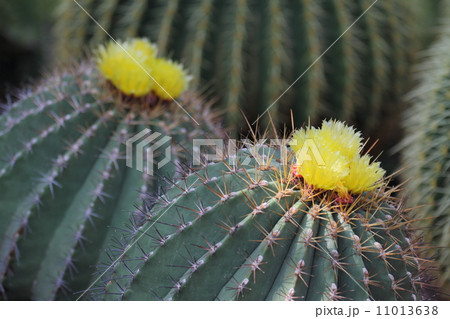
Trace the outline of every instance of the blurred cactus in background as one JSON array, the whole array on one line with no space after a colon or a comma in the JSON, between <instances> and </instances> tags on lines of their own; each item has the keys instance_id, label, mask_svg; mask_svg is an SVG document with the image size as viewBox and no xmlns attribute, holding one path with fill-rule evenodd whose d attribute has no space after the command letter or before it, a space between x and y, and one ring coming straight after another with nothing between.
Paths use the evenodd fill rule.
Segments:
<instances>
[{"instance_id":1,"label":"blurred cactus in background","mask_svg":"<svg viewBox=\"0 0 450 319\"><path fill-rule=\"evenodd\" d=\"M430 254L435 254L440 262L443 271L437 280L450 290L450 151L450 28L450 18L447 18L442 25L440 38L427 53L423 61L418 68L421 82L420 86L409 95L414 105L406 111L404 125L406 133L404 140L399 146L403 151L403 164L406 169L403 174L404 179L407 180L405 194L408 199L409 206L421 206L418 210L424 220L421 225L425 230L425 240L433 244L436 248L429 251ZM446 12L450 14L450 0Z\"/></svg>"},{"instance_id":2,"label":"blurred cactus in background","mask_svg":"<svg viewBox=\"0 0 450 319\"><path fill-rule=\"evenodd\" d=\"M253 120L270 106L270 115L277 125L289 119L291 110L298 126L311 119L313 123L327 116L349 121L366 130L379 127L380 120L397 122L395 117L400 113L400 99L409 85L409 69L421 41L418 36L422 20L428 20L420 0L372 1L368 0L348 1L335 0L267 1L244 0L232 1L197 0L181 1L175 0L165 1L136 0L111 1L79 0L79 4L85 9L116 39L132 36L145 36L156 42L161 51L183 62L194 77L193 86L203 89L212 87L214 96L220 98L220 107L227 110L228 124L242 123L241 108L249 119ZM109 38L107 34L72 1L63 1L59 7L55 30L58 57L70 57L81 54L86 44L97 45ZM301 79L284 95L278 100L282 93L301 75ZM367 10L366 14L356 21ZM335 45L327 50L338 39Z\"/></svg>"},{"instance_id":3,"label":"blurred cactus in background","mask_svg":"<svg viewBox=\"0 0 450 319\"><path fill-rule=\"evenodd\" d=\"M52 25L55 7L58 2L57 0L16 0L12 1L8 0L0 0L0 98L0 102L6 100L6 95L14 93L9 89L23 85L23 83L39 76L44 67L51 59L54 43L52 35L50 31Z\"/></svg>"}]
</instances>

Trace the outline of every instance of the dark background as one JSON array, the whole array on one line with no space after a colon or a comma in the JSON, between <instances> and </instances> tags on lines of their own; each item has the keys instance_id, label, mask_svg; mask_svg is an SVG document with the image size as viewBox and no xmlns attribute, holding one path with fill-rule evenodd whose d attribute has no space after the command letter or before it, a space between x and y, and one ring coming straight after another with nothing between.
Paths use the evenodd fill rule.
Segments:
<instances>
[{"instance_id":1,"label":"dark background","mask_svg":"<svg viewBox=\"0 0 450 319\"><path fill-rule=\"evenodd\" d=\"M26 85L30 85L32 79L39 77L46 69L45 65L49 65L52 61L52 50L53 42L51 29L55 15L55 7L60 0L0 0L0 103L7 101L7 95L14 95L14 91Z\"/></svg>"}]
</instances>

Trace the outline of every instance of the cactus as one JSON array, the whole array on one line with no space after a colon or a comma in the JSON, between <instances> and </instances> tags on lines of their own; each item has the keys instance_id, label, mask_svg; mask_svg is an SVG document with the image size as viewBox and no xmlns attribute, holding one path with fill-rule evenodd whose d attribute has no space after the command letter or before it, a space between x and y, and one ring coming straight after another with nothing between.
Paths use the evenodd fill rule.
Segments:
<instances>
[{"instance_id":1,"label":"cactus","mask_svg":"<svg viewBox=\"0 0 450 319\"><path fill-rule=\"evenodd\" d=\"M422 294L428 262L419 256L420 244L410 228L410 222L400 201L393 196L397 189L389 189L383 180L370 187L364 186L358 191L353 187L352 200L344 200L334 188L320 189L299 175L308 173L296 164L293 152L286 149L286 142L279 148L247 142L242 149L219 162L205 163L202 169L187 175L163 194L147 197L143 204L147 209L131 216L128 226L116 238L109 252L98 266L98 270L90 287L81 297L108 300L417 300L427 298ZM379 171L376 163L365 167L372 172ZM356 152L360 150L359 136L354 139ZM334 145L342 136L334 136ZM324 156L327 168L331 162ZM317 185L318 179L313 178L312 182Z\"/></svg>"},{"instance_id":2,"label":"cactus","mask_svg":"<svg viewBox=\"0 0 450 319\"><path fill-rule=\"evenodd\" d=\"M285 123L292 108L298 126L310 119L314 122L326 115L356 123L367 130L376 126L381 117L392 118L392 114L398 114L398 98L408 86L408 69L414 55L417 38L414 34L417 27L421 4L409 0L379 1L372 7L373 1L368 0L350 1L333 0L329 1L300 0L296 1L252 1L248 0L228 1L217 0L161 1L107 1L79 0L79 4L97 20L101 28L73 2L67 1L61 2L58 21L55 28L59 57L66 57L80 51L85 43L97 45L108 38L102 27L115 38L120 39L131 36L146 36L156 42L163 53L168 53L188 66L194 79L193 86L201 89L213 87L214 96L220 99L220 108L227 110L228 124L241 123L241 108L249 119L253 120L270 106L270 115L276 124ZM302 76L285 95L280 96L301 74ZM369 7L368 11L354 24L357 19ZM339 38L334 46L327 50L332 43Z\"/></svg>"},{"instance_id":3,"label":"cactus","mask_svg":"<svg viewBox=\"0 0 450 319\"><path fill-rule=\"evenodd\" d=\"M409 95L414 105L405 114L404 126L407 134L403 141L399 146L402 151L405 170L403 176L406 181L406 190L409 205L418 206L425 205L420 208L421 216L424 220L421 225L425 231L425 239L440 249L429 250L441 262L442 272L438 280L446 289L450 289L450 252L448 248L450 244L450 179L449 175L450 167L450 132L449 128L450 118L450 58L448 54L450 47L450 21L448 17L442 28L442 33L440 38L429 51L419 69L421 83L419 87ZM448 7L447 12L450 13L450 5L447 1Z\"/></svg>"},{"instance_id":4,"label":"cactus","mask_svg":"<svg viewBox=\"0 0 450 319\"><path fill-rule=\"evenodd\" d=\"M57 299L74 299L73 293L85 289L89 282L92 269L112 236L127 220L129 211L143 208L134 206L146 192L155 192L160 186L160 179L167 177L176 178L178 165L182 160L191 139L211 134L219 137L222 131L216 118L217 114L210 111L210 103L205 103L195 92L188 91L179 97L177 102L148 97L139 98L124 94L102 78L91 60L50 76L34 89L26 92L0 117L0 270L0 298L17 300L26 299L48 300ZM148 174L125 166L125 141L145 128L170 137L172 161L158 171L158 176L152 177ZM176 105L181 103L187 112L195 115L198 125ZM120 72L124 66L116 64L114 70ZM156 154L157 158L163 158L164 154Z\"/></svg>"}]
</instances>

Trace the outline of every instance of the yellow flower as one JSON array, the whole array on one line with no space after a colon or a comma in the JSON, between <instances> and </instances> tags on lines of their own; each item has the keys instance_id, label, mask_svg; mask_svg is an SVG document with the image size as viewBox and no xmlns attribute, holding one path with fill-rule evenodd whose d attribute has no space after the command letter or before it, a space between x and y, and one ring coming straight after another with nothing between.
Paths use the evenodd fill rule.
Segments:
<instances>
[{"instance_id":1,"label":"yellow flower","mask_svg":"<svg viewBox=\"0 0 450 319\"><path fill-rule=\"evenodd\" d=\"M132 95L136 97L141 97L146 95L151 91L154 86L154 82L149 75L151 71L151 65L155 58L157 51L155 46L145 39L134 39L128 41L115 43L111 42L106 46L101 46L97 53L97 59L98 67L102 75L107 79L118 89L122 92L128 95Z\"/></svg>"},{"instance_id":2,"label":"yellow flower","mask_svg":"<svg viewBox=\"0 0 450 319\"><path fill-rule=\"evenodd\" d=\"M312 127L308 127L307 129L303 129L303 128L294 132L293 136L290 142L289 143L293 151L298 154L302 149L304 147L305 143L308 139L313 140L316 138L318 130L316 128Z\"/></svg>"},{"instance_id":3,"label":"yellow flower","mask_svg":"<svg viewBox=\"0 0 450 319\"><path fill-rule=\"evenodd\" d=\"M342 122L329 120L331 121L322 121L322 127L319 131L318 138L319 143L326 145L330 149L335 151L339 151L342 155L350 159L356 154L358 154L362 146L362 138L360 132L356 132L353 128L346 125Z\"/></svg>"},{"instance_id":4,"label":"yellow flower","mask_svg":"<svg viewBox=\"0 0 450 319\"><path fill-rule=\"evenodd\" d=\"M166 59L160 58L156 58L157 50L156 46L145 39L133 39L120 43L110 42L106 47L101 46L97 54L97 59L98 67L101 73L107 79L118 89L125 94L137 97L141 97L146 95L153 91L157 97L167 100L179 97L187 87L190 79L182 65Z\"/></svg>"},{"instance_id":5,"label":"yellow flower","mask_svg":"<svg viewBox=\"0 0 450 319\"><path fill-rule=\"evenodd\" d=\"M326 147L325 145L317 146L324 162L321 166L312 155L312 159L304 161L301 165L300 173L308 184L324 190L333 190L337 188L344 177L349 174L349 163L347 159L338 152L334 152Z\"/></svg>"},{"instance_id":6,"label":"yellow flower","mask_svg":"<svg viewBox=\"0 0 450 319\"><path fill-rule=\"evenodd\" d=\"M323 121L320 129L312 127L301 129L295 132L290 143L292 150L296 153L297 169L296 174L301 175L308 184L320 189L336 191L340 196L347 197L349 192L356 194L366 191L371 190L377 186L377 182L383 177L384 173L378 162L370 164L370 155L360 156L362 145L362 141L361 134L342 122L336 121Z\"/></svg>"},{"instance_id":7,"label":"yellow flower","mask_svg":"<svg viewBox=\"0 0 450 319\"><path fill-rule=\"evenodd\" d=\"M351 192L356 194L376 188L378 186L377 183L383 176L385 172L380 166L379 162L370 163L371 158L368 154L361 157L358 155L353 158L350 164L350 173L344 177L343 181L343 186Z\"/></svg>"},{"instance_id":8,"label":"yellow flower","mask_svg":"<svg viewBox=\"0 0 450 319\"><path fill-rule=\"evenodd\" d=\"M179 97L187 87L190 79L186 72L183 68L182 65L169 60L163 59L155 59L151 65L152 69L151 73L156 83L153 87L153 91L159 98L167 100Z\"/></svg>"}]
</instances>

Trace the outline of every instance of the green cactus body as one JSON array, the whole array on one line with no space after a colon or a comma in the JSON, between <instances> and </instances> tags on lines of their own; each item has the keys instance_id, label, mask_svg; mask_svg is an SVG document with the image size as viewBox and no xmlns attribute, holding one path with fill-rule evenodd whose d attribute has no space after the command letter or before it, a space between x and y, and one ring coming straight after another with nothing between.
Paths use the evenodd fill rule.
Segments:
<instances>
[{"instance_id":1,"label":"green cactus body","mask_svg":"<svg viewBox=\"0 0 450 319\"><path fill-rule=\"evenodd\" d=\"M448 292L450 285L450 252L448 248L450 244L450 167L450 132L449 128L450 114L450 59L448 53L450 46L449 22L448 18L442 29L441 37L428 52L419 68L421 85L409 95L414 105L405 114L404 126L406 133L404 140L399 146L402 152L405 169L403 176L406 181L406 191L409 206L420 206L419 213L423 219L421 225L424 229L425 240L438 248L429 250L430 254L434 254L441 264L442 270L438 280ZM450 12L449 4L447 12Z\"/></svg>"},{"instance_id":2,"label":"green cactus body","mask_svg":"<svg viewBox=\"0 0 450 319\"><path fill-rule=\"evenodd\" d=\"M408 300L421 299L422 272L428 267L417 255L418 246L408 230L408 222L391 194L392 190L382 189L361 194L353 204L343 205L336 202L330 194L314 190L294 179L283 153L267 146L248 145L234 156L215 163L208 163L200 170L187 176L161 196L145 200L147 206L152 207L144 220L139 216L132 218L128 228L115 241L120 244L111 246L111 262L98 265L99 275L87 295L94 299L121 300Z\"/></svg>"},{"instance_id":3,"label":"green cactus body","mask_svg":"<svg viewBox=\"0 0 450 319\"><path fill-rule=\"evenodd\" d=\"M128 219L129 212L142 208L133 204L139 203L146 192L157 192L162 178L176 178L177 162L183 160L181 149L188 148L190 139L210 134L220 135L221 130L208 106L190 92L185 93L179 101L190 113L195 114L199 126L173 102L162 102L149 111L142 108L126 108L127 102L118 98L104 83L90 63L79 65L73 70L49 77L34 91L21 98L0 119L0 234L0 281L4 297L15 300L26 299L50 300L55 299L74 299L74 292L84 290L89 283L93 265L97 263L109 240ZM171 137L171 162L158 171L159 175L154 177L125 166L125 141L145 128ZM156 161L165 155L157 153Z\"/></svg>"},{"instance_id":4,"label":"green cactus body","mask_svg":"<svg viewBox=\"0 0 450 319\"><path fill-rule=\"evenodd\" d=\"M260 1L250 0L228 1L217 0L161 1L106 1L85 0L77 2L115 38L120 39L132 36L145 36L157 43L160 50L183 62L194 77L194 85L202 90L213 87L214 96L220 99L219 107L227 110L228 123L235 124L242 119L240 108L252 121L271 107L268 112L277 125L287 120L292 108L298 127L310 119L314 122L325 115L356 123L367 130L376 127L377 120L394 105L399 105L397 98L403 94L408 85L409 66L416 50L418 39L415 35L421 4L407 0L373 2L368 0L348 1L334 0ZM80 51L84 44L89 43L95 46L108 39L104 31L74 3L64 2L61 6L55 31L58 46L57 55L64 58ZM285 95L285 90L298 79Z\"/></svg>"}]
</instances>

